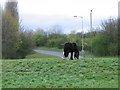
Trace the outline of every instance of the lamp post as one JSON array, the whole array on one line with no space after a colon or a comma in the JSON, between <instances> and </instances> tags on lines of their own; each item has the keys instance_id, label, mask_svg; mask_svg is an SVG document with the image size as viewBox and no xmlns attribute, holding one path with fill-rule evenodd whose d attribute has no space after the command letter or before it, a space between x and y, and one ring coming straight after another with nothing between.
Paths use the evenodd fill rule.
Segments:
<instances>
[{"instance_id":1,"label":"lamp post","mask_svg":"<svg viewBox=\"0 0 120 90\"><path fill-rule=\"evenodd\" d=\"M84 56L83 52L84 54L84 46L83 35L83 31L84 33L83 28L83 17L81 16L73 16L76 17L80 17L82 20L82 56Z\"/></svg>"},{"instance_id":2,"label":"lamp post","mask_svg":"<svg viewBox=\"0 0 120 90\"><path fill-rule=\"evenodd\" d=\"M90 29L91 33L90 37L91 41L90 39L91 43L91 58L92 56L92 10L90 10Z\"/></svg>"},{"instance_id":3,"label":"lamp post","mask_svg":"<svg viewBox=\"0 0 120 90\"><path fill-rule=\"evenodd\" d=\"M92 56L92 10L90 10L90 26L91 36L90 34L91 38L90 36L91 40L91 58Z\"/></svg>"}]
</instances>

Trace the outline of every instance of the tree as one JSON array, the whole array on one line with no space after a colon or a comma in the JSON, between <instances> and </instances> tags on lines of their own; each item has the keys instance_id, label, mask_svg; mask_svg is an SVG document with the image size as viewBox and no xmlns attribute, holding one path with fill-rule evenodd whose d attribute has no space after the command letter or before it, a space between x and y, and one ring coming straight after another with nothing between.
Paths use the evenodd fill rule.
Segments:
<instances>
[{"instance_id":1,"label":"tree","mask_svg":"<svg viewBox=\"0 0 120 90\"><path fill-rule=\"evenodd\" d=\"M120 18L118 18L118 25L117 23L118 31L118 43L119 41L118 46L118 55L120 58L120 41L119 43L120 39Z\"/></svg>"},{"instance_id":2,"label":"tree","mask_svg":"<svg viewBox=\"0 0 120 90\"><path fill-rule=\"evenodd\" d=\"M48 35L53 34L62 34L62 27L58 25L55 25L51 27L48 31Z\"/></svg>"},{"instance_id":3,"label":"tree","mask_svg":"<svg viewBox=\"0 0 120 90\"><path fill-rule=\"evenodd\" d=\"M47 43L48 48L49 47L56 47L61 49L62 48L63 48L64 43L67 41L66 36L67 35L58 34L53 34L49 35Z\"/></svg>"},{"instance_id":4,"label":"tree","mask_svg":"<svg viewBox=\"0 0 120 90\"><path fill-rule=\"evenodd\" d=\"M2 15L2 54L3 58L15 58L16 56L16 52L17 50L16 45L18 41L18 35L19 35L18 31L19 27L18 20L16 18L12 17L12 15L11 14L7 12L3 12ZM9 3L10 4L13 2Z\"/></svg>"},{"instance_id":5,"label":"tree","mask_svg":"<svg viewBox=\"0 0 120 90\"><path fill-rule=\"evenodd\" d=\"M11 16L19 21L18 11L17 7L18 3L17 0L14 0L12 3L11 0L8 0L6 3L5 10L6 12L11 14Z\"/></svg>"},{"instance_id":6,"label":"tree","mask_svg":"<svg viewBox=\"0 0 120 90\"><path fill-rule=\"evenodd\" d=\"M36 46L45 46L45 45L47 42L47 36L44 35L39 33L35 33L33 36L35 43Z\"/></svg>"},{"instance_id":7,"label":"tree","mask_svg":"<svg viewBox=\"0 0 120 90\"><path fill-rule=\"evenodd\" d=\"M18 20L19 20L18 16L17 5L17 1L15 2L11 2L7 1L6 4L5 9L2 14L2 52L3 58L14 58L16 57L16 53L17 49L16 46L18 41L18 37L19 33L18 32L19 28L19 24Z\"/></svg>"},{"instance_id":8,"label":"tree","mask_svg":"<svg viewBox=\"0 0 120 90\"><path fill-rule=\"evenodd\" d=\"M19 43L18 41L17 45L17 53L16 51L17 55L17 58L25 58L26 56L27 55L33 50L34 46L33 32L27 31L23 31L21 32L20 33Z\"/></svg>"},{"instance_id":9,"label":"tree","mask_svg":"<svg viewBox=\"0 0 120 90\"><path fill-rule=\"evenodd\" d=\"M98 32L100 33L96 35L93 39L93 50L95 51L93 51L95 55L104 56L116 56L117 55L118 47L118 33L117 35L118 31L118 24L117 20L111 19L107 21L106 20L103 24L102 22L102 28L103 28L101 32Z\"/></svg>"},{"instance_id":10,"label":"tree","mask_svg":"<svg viewBox=\"0 0 120 90\"><path fill-rule=\"evenodd\" d=\"M107 40L108 44L109 43L108 47L108 51L109 51L108 55L113 56L117 55L118 45L118 26L117 28L118 23L117 20L113 19L108 19L110 20L106 21L101 25L103 25L103 29L104 35Z\"/></svg>"},{"instance_id":11,"label":"tree","mask_svg":"<svg viewBox=\"0 0 120 90\"><path fill-rule=\"evenodd\" d=\"M41 34L45 36L47 36L47 32L46 32L42 29L38 29L34 32L37 34Z\"/></svg>"},{"instance_id":12,"label":"tree","mask_svg":"<svg viewBox=\"0 0 120 90\"><path fill-rule=\"evenodd\" d=\"M2 8L0 4L0 60L2 57Z\"/></svg>"},{"instance_id":13,"label":"tree","mask_svg":"<svg viewBox=\"0 0 120 90\"><path fill-rule=\"evenodd\" d=\"M118 20L110 19L109 20L102 23L102 26L104 34L109 41L109 42L113 43L117 43L117 38L118 34L117 36L118 32L117 21Z\"/></svg>"},{"instance_id":14,"label":"tree","mask_svg":"<svg viewBox=\"0 0 120 90\"><path fill-rule=\"evenodd\" d=\"M70 34L67 35L67 41L72 43L75 42L76 44L77 39L76 35L76 31L74 30L72 30Z\"/></svg>"},{"instance_id":15,"label":"tree","mask_svg":"<svg viewBox=\"0 0 120 90\"><path fill-rule=\"evenodd\" d=\"M107 48L109 44L107 41L107 40L103 34L103 33L97 35L93 38L92 42L93 48L92 46L94 53L93 51L94 55L99 56L106 56L108 53L108 48Z\"/></svg>"}]
</instances>

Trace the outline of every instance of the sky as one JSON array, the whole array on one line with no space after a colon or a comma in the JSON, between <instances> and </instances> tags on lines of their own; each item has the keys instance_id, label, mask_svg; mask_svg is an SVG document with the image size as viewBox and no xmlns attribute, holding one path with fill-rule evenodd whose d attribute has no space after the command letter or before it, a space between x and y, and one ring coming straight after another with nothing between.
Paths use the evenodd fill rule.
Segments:
<instances>
[{"instance_id":1,"label":"sky","mask_svg":"<svg viewBox=\"0 0 120 90\"><path fill-rule=\"evenodd\" d=\"M90 25L90 10L94 11L92 12L92 16L93 26L95 28L100 27L102 22L105 20L112 18L117 18L118 14L118 4L119 0L18 0L18 9L20 18L22 21L22 23L26 29L33 29L33 30L41 28L47 31L48 30L55 25L59 25L62 29L63 33L70 33L71 30L76 30L77 32L81 32L82 19L79 17L82 16L83 18L83 28L84 32L85 32L89 31ZM4 3L7 0L3 0ZM79 16L77 17L72 17L74 16Z\"/></svg>"}]
</instances>

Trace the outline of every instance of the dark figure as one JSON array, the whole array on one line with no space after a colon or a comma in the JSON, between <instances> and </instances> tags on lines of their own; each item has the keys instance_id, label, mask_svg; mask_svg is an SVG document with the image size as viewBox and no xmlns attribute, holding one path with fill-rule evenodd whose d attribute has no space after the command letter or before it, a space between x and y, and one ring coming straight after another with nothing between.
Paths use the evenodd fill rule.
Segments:
<instances>
[{"instance_id":1,"label":"dark figure","mask_svg":"<svg viewBox=\"0 0 120 90\"><path fill-rule=\"evenodd\" d=\"M65 43L64 48L64 57L67 58L70 52L71 54L71 55L70 59L73 60L73 52L74 54L74 58L80 59L79 58L79 51L77 46L76 43Z\"/></svg>"}]
</instances>

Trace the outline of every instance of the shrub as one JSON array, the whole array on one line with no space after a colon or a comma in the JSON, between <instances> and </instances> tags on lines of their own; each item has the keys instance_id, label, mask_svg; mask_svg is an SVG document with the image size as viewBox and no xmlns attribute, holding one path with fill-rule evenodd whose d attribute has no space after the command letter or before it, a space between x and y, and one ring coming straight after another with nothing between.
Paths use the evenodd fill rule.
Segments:
<instances>
[{"instance_id":1,"label":"shrub","mask_svg":"<svg viewBox=\"0 0 120 90\"><path fill-rule=\"evenodd\" d=\"M101 56L106 56L108 52L107 48L108 46L108 44L106 38L104 38L104 36L100 34L96 36L93 38L92 45L92 47L94 55Z\"/></svg>"},{"instance_id":2,"label":"shrub","mask_svg":"<svg viewBox=\"0 0 120 90\"><path fill-rule=\"evenodd\" d=\"M118 46L116 42L116 44L114 43L110 43L108 47L109 55L112 56L116 56L118 51L118 48L117 50Z\"/></svg>"},{"instance_id":3,"label":"shrub","mask_svg":"<svg viewBox=\"0 0 120 90\"><path fill-rule=\"evenodd\" d=\"M22 32L21 31L20 36L19 42L17 46L18 49L16 53L17 53L17 58L25 58L25 56L29 54L32 50L34 47L34 42L32 37L32 33L30 32Z\"/></svg>"}]
</instances>

